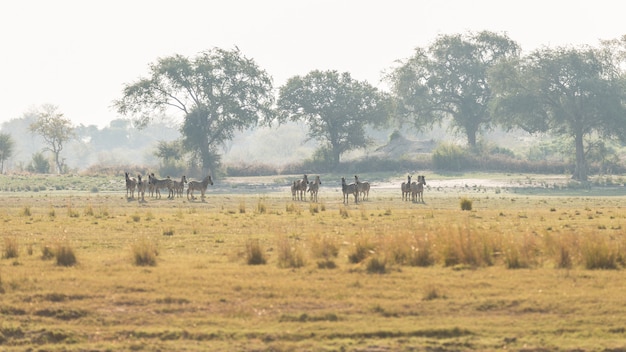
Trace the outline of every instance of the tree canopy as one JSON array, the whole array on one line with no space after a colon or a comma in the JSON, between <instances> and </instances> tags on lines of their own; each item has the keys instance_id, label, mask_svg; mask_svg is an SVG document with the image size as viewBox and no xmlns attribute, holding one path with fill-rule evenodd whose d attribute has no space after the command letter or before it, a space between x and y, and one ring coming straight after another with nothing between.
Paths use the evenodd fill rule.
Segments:
<instances>
[{"instance_id":1,"label":"tree canopy","mask_svg":"<svg viewBox=\"0 0 626 352\"><path fill-rule=\"evenodd\" d=\"M290 78L286 84L280 88L278 103L279 120L305 121L308 126L308 138L322 142L330 153L330 162L334 168L339 162L342 154L351 150L364 147L370 142L365 133L365 126L370 125L379 125L384 123L388 120L390 103L388 96L366 82L361 82L352 78L349 73L340 73L336 71L323 71L315 70L303 77L297 76Z\"/></svg>"},{"instance_id":2,"label":"tree canopy","mask_svg":"<svg viewBox=\"0 0 626 352\"><path fill-rule=\"evenodd\" d=\"M522 128L529 132L547 131L572 138L575 146L575 168L572 178L585 182L588 177L588 169L586 159L585 139L596 133L604 137L616 136L626 141L626 90L624 73L622 69L624 63L614 51L589 47L579 48L564 47L554 49L544 48L536 51L520 60L504 62L494 68L490 75L496 92L492 105L492 111L501 118L506 125Z\"/></svg>"},{"instance_id":3,"label":"tree canopy","mask_svg":"<svg viewBox=\"0 0 626 352\"><path fill-rule=\"evenodd\" d=\"M446 35L439 36L434 43L427 48L417 48L414 55L392 71L387 77L391 84L394 95L397 99L397 116L403 121L408 121L419 130L430 127L446 118L451 117L452 126L456 131L465 134L469 146L475 146L478 134L481 128L489 128L493 122L489 112L488 103L492 94L487 75L488 69L501 60L519 55L520 47L505 35L484 31L477 33Z\"/></svg>"},{"instance_id":4,"label":"tree canopy","mask_svg":"<svg viewBox=\"0 0 626 352\"><path fill-rule=\"evenodd\" d=\"M113 102L120 114L132 116L139 128L149 124L155 111L163 112L172 109L182 115L183 119L181 130L183 146L202 167L206 174L220 162L217 148L223 143L233 138L235 131L255 125L260 121L265 122L273 118L272 79L251 60L242 55L239 50L227 50L215 48L192 58L176 55L158 59L156 63L150 65L150 75L124 87L122 99Z\"/></svg>"},{"instance_id":5,"label":"tree canopy","mask_svg":"<svg viewBox=\"0 0 626 352\"><path fill-rule=\"evenodd\" d=\"M56 167L59 174L63 173L64 160L60 156L66 142L70 140L74 135L74 128L70 120L65 118L63 114L58 111L58 107L50 104L44 104L41 108L36 121L29 126L31 132L39 135L44 139L46 146L44 149L53 153Z\"/></svg>"}]
</instances>

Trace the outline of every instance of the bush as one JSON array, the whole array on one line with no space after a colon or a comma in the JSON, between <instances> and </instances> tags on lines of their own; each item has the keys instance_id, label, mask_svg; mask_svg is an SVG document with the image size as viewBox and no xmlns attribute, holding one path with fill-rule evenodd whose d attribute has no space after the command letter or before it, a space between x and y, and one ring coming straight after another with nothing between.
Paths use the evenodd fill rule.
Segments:
<instances>
[{"instance_id":1,"label":"bush","mask_svg":"<svg viewBox=\"0 0 626 352\"><path fill-rule=\"evenodd\" d=\"M303 253L301 247L297 243L293 243L287 238L283 238L279 240L278 249L278 266L282 268L297 268L305 266L305 261Z\"/></svg>"},{"instance_id":2,"label":"bush","mask_svg":"<svg viewBox=\"0 0 626 352\"><path fill-rule=\"evenodd\" d=\"M261 265L266 264L267 260L265 255L260 244L259 239L255 240L248 240L246 243L246 261L248 265Z\"/></svg>"},{"instance_id":3,"label":"bush","mask_svg":"<svg viewBox=\"0 0 626 352\"><path fill-rule=\"evenodd\" d=\"M471 211L472 209L472 200L464 197L462 199L461 197L460 204L461 210L466 211Z\"/></svg>"},{"instance_id":4,"label":"bush","mask_svg":"<svg viewBox=\"0 0 626 352\"><path fill-rule=\"evenodd\" d=\"M377 257L372 257L367 263L367 271L368 273L377 274L382 274L386 273L386 261L387 260L381 259L376 256Z\"/></svg>"},{"instance_id":5,"label":"bush","mask_svg":"<svg viewBox=\"0 0 626 352\"><path fill-rule=\"evenodd\" d=\"M606 239L600 238L597 236L592 236L592 238L587 238L582 247L582 256L584 265L586 269L617 269L617 253L609 247Z\"/></svg>"},{"instance_id":6,"label":"bush","mask_svg":"<svg viewBox=\"0 0 626 352\"><path fill-rule=\"evenodd\" d=\"M54 252L51 246L49 245L43 245L41 248L42 254L41 258L43 259L41 260L48 260L54 258L55 256Z\"/></svg>"},{"instance_id":7,"label":"bush","mask_svg":"<svg viewBox=\"0 0 626 352\"><path fill-rule=\"evenodd\" d=\"M77 260L73 249L68 243L57 244L55 251L56 261L58 266L72 266L76 264Z\"/></svg>"},{"instance_id":8,"label":"bush","mask_svg":"<svg viewBox=\"0 0 626 352\"><path fill-rule=\"evenodd\" d=\"M351 252L348 256L349 261L354 264L362 262L365 259L373 252L374 246L370 242L365 239L362 239L356 242L352 254Z\"/></svg>"},{"instance_id":9,"label":"bush","mask_svg":"<svg viewBox=\"0 0 626 352\"><path fill-rule=\"evenodd\" d=\"M132 253L135 266L157 266L156 258L158 254L157 246L152 242L147 239L143 239L132 246Z\"/></svg>"},{"instance_id":10,"label":"bush","mask_svg":"<svg viewBox=\"0 0 626 352\"><path fill-rule=\"evenodd\" d=\"M317 236L312 239L310 244L311 252L312 257L319 260L317 261L318 268L322 269L326 268L331 269L336 267L334 260L338 256L339 250L339 245L338 241L328 236Z\"/></svg>"},{"instance_id":11,"label":"bush","mask_svg":"<svg viewBox=\"0 0 626 352\"><path fill-rule=\"evenodd\" d=\"M17 258L19 255L19 247L18 243L17 238L13 237L5 237L4 242L4 247L3 258L9 259L12 258Z\"/></svg>"},{"instance_id":12,"label":"bush","mask_svg":"<svg viewBox=\"0 0 626 352\"><path fill-rule=\"evenodd\" d=\"M461 147L453 144L443 143L436 147L432 154L433 167L438 170L455 171L460 171L466 167L467 163L468 155Z\"/></svg>"}]
</instances>

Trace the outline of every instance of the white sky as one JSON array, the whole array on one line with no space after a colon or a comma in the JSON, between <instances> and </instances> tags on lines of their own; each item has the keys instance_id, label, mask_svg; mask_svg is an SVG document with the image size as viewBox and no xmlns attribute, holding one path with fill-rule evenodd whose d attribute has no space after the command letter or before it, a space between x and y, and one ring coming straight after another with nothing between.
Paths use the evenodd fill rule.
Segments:
<instances>
[{"instance_id":1,"label":"white sky","mask_svg":"<svg viewBox=\"0 0 626 352\"><path fill-rule=\"evenodd\" d=\"M106 126L112 120L120 117L111 106L112 101L121 97L123 85L147 74L147 66L158 58L175 54L193 56L202 51L216 47L231 49L236 45L246 57L251 58L271 75L277 89L294 75L304 75L314 69L348 71L354 77L380 87L381 72L390 69L396 60L411 57L414 48L427 46L439 35L485 30L505 32L527 52L543 46L598 44L599 39L614 39L626 34L625 12L626 2L611 0L532 0L518 1L496 0L386 0L382 1L356 0L216 0L206 1L179 0L175 1L153 0L20 0L0 2L0 123L21 116L32 108L48 102L57 106L62 113L76 124Z\"/></svg>"}]
</instances>

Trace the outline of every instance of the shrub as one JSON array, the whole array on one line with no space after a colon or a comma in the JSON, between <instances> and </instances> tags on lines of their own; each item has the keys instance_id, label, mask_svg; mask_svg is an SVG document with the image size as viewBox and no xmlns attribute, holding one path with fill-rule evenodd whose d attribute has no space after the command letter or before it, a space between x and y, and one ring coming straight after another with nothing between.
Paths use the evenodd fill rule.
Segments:
<instances>
[{"instance_id":1,"label":"shrub","mask_svg":"<svg viewBox=\"0 0 626 352\"><path fill-rule=\"evenodd\" d=\"M135 243L132 247L132 253L135 266L157 266L156 258L158 255L157 245L147 239L143 239Z\"/></svg>"},{"instance_id":2,"label":"shrub","mask_svg":"<svg viewBox=\"0 0 626 352\"><path fill-rule=\"evenodd\" d=\"M18 243L17 238L13 237L5 237L4 240L4 247L3 258L9 259L12 258L17 258L19 255L19 247Z\"/></svg>"},{"instance_id":3,"label":"shrub","mask_svg":"<svg viewBox=\"0 0 626 352\"><path fill-rule=\"evenodd\" d=\"M56 246L55 252L56 260L58 266L71 266L75 265L77 261L73 248L67 243L61 243Z\"/></svg>"},{"instance_id":4,"label":"shrub","mask_svg":"<svg viewBox=\"0 0 626 352\"><path fill-rule=\"evenodd\" d=\"M466 211L471 211L472 209L472 200L465 197L463 197L462 199L461 197L460 204L461 210Z\"/></svg>"},{"instance_id":5,"label":"shrub","mask_svg":"<svg viewBox=\"0 0 626 352\"><path fill-rule=\"evenodd\" d=\"M262 248L258 239L254 240L248 240L246 243L246 261L248 265L261 265L266 264L267 260L265 254L262 249Z\"/></svg>"},{"instance_id":6,"label":"shrub","mask_svg":"<svg viewBox=\"0 0 626 352\"><path fill-rule=\"evenodd\" d=\"M301 247L296 244L298 243L292 243L288 238L284 237L279 240L278 247L278 266L282 268L297 268L302 267L306 264L305 262L303 253Z\"/></svg>"},{"instance_id":7,"label":"shrub","mask_svg":"<svg viewBox=\"0 0 626 352\"><path fill-rule=\"evenodd\" d=\"M375 274L382 274L386 273L386 260L382 259L377 256L370 258L367 263L367 267L366 268L368 273Z\"/></svg>"},{"instance_id":8,"label":"shrub","mask_svg":"<svg viewBox=\"0 0 626 352\"><path fill-rule=\"evenodd\" d=\"M22 210L21 215L24 216L28 217L32 215L31 208L29 206L25 206Z\"/></svg>"},{"instance_id":9,"label":"shrub","mask_svg":"<svg viewBox=\"0 0 626 352\"><path fill-rule=\"evenodd\" d=\"M582 259L586 269L617 269L617 253L611 249L606 239L602 238L599 236L592 236L586 239L582 246Z\"/></svg>"},{"instance_id":10,"label":"shrub","mask_svg":"<svg viewBox=\"0 0 626 352\"><path fill-rule=\"evenodd\" d=\"M44 245L41 247L42 257L41 255L42 260L48 260L54 258L55 256L54 252L51 246L49 245Z\"/></svg>"},{"instance_id":11,"label":"shrub","mask_svg":"<svg viewBox=\"0 0 626 352\"><path fill-rule=\"evenodd\" d=\"M415 239L415 243L412 247L412 253L409 264L413 266L417 266L424 267L434 265L435 261L432 248L433 248L432 242L428 240L428 239L425 235L424 237Z\"/></svg>"},{"instance_id":12,"label":"shrub","mask_svg":"<svg viewBox=\"0 0 626 352\"><path fill-rule=\"evenodd\" d=\"M260 214L262 214L266 213L267 209L267 207L265 203L264 203L262 199L259 199L258 203L257 204L257 212Z\"/></svg>"},{"instance_id":13,"label":"shrub","mask_svg":"<svg viewBox=\"0 0 626 352\"><path fill-rule=\"evenodd\" d=\"M322 269L326 268L331 269L336 267L334 260L338 256L339 250L339 243L334 239L328 236L317 236L312 239L310 244L311 252L312 257L319 260L317 261L318 268Z\"/></svg>"},{"instance_id":14,"label":"shrub","mask_svg":"<svg viewBox=\"0 0 626 352\"><path fill-rule=\"evenodd\" d=\"M447 143L439 144L433 151L432 156L433 167L438 170L459 171L465 167L468 156L466 152L460 147L456 145Z\"/></svg>"},{"instance_id":15,"label":"shrub","mask_svg":"<svg viewBox=\"0 0 626 352\"><path fill-rule=\"evenodd\" d=\"M369 256L373 252L374 246L370 242L365 239L361 239L355 243L353 251L348 256L349 261L356 264L361 262Z\"/></svg>"},{"instance_id":16,"label":"shrub","mask_svg":"<svg viewBox=\"0 0 626 352\"><path fill-rule=\"evenodd\" d=\"M163 230L163 235L166 236L173 236L175 231L174 230L173 228L168 228L170 229Z\"/></svg>"}]
</instances>

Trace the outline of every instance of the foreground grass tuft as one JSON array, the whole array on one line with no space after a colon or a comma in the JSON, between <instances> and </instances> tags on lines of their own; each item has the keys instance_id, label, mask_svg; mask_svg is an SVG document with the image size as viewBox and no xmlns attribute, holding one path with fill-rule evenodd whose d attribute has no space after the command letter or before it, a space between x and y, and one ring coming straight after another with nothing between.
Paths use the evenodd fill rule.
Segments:
<instances>
[{"instance_id":1,"label":"foreground grass tuft","mask_svg":"<svg viewBox=\"0 0 626 352\"><path fill-rule=\"evenodd\" d=\"M59 243L56 247L54 253L56 257L56 262L58 266L67 266L65 267L73 266L77 263L77 259L73 248L67 243Z\"/></svg>"},{"instance_id":2,"label":"foreground grass tuft","mask_svg":"<svg viewBox=\"0 0 626 352\"><path fill-rule=\"evenodd\" d=\"M246 261L248 265L263 265L267 263L267 259L258 239L251 239L246 242Z\"/></svg>"},{"instance_id":3,"label":"foreground grass tuft","mask_svg":"<svg viewBox=\"0 0 626 352\"><path fill-rule=\"evenodd\" d=\"M17 258L19 255L19 244L17 238L13 237L5 237L4 240L4 248L2 257L6 259Z\"/></svg>"},{"instance_id":4,"label":"foreground grass tuft","mask_svg":"<svg viewBox=\"0 0 626 352\"><path fill-rule=\"evenodd\" d=\"M132 247L132 251L133 261L136 266L156 266L157 262L156 257L157 259L158 252L156 244L145 238L135 243Z\"/></svg>"}]
</instances>

